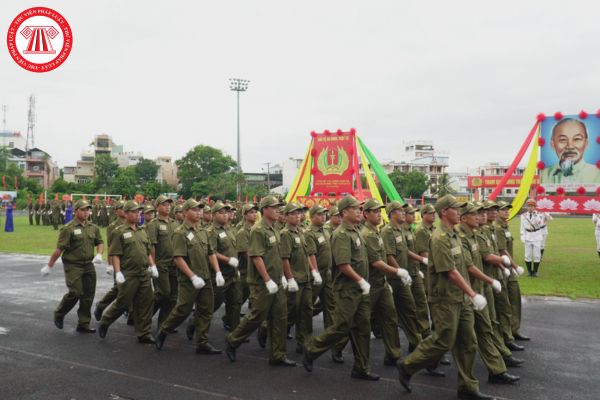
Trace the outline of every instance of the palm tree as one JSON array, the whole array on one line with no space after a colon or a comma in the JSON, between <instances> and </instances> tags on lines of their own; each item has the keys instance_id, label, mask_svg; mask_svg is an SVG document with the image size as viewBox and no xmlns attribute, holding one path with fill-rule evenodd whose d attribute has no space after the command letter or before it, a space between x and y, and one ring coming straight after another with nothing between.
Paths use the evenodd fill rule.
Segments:
<instances>
[{"instance_id":1,"label":"palm tree","mask_svg":"<svg viewBox=\"0 0 600 400\"><path fill-rule=\"evenodd\" d=\"M454 194L455 190L452 187L452 180L447 173L443 173L443 174L439 176L435 185L432 185L432 193L440 197L444 196L448 194Z\"/></svg>"}]
</instances>

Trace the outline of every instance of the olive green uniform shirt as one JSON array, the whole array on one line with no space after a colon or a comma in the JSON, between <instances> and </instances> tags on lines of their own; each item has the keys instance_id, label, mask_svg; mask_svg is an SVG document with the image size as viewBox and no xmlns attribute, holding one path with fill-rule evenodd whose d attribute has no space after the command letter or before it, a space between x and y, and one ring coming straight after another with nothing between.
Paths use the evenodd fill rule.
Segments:
<instances>
[{"instance_id":1,"label":"olive green uniform shirt","mask_svg":"<svg viewBox=\"0 0 600 400\"><path fill-rule=\"evenodd\" d=\"M244 224L238 231L236 237L236 244L238 255L242 253L246 253L245 257L241 257L239 260L239 264L238 269L242 275L248 272L249 260L247 252L249 248L249 240L252 224Z\"/></svg>"},{"instance_id":2,"label":"olive green uniform shirt","mask_svg":"<svg viewBox=\"0 0 600 400\"><path fill-rule=\"evenodd\" d=\"M408 262L408 249L404 238L404 234L401 227L395 225L390 223L383 228L381 234L383 239L384 247L386 254L393 256L400 267L407 270ZM395 275L388 275L388 279L394 279L398 280L402 279Z\"/></svg>"},{"instance_id":3,"label":"olive green uniform shirt","mask_svg":"<svg viewBox=\"0 0 600 400\"><path fill-rule=\"evenodd\" d=\"M109 256L120 256L120 270L126 276L143 276L147 274L148 260L150 253L150 241L145 230L138 227L134 231L129 224L123 224L114 230L113 234L113 238L109 246Z\"/></svg>"},{"instance_id":4,"label":"olive green uniform shirt","mask_svg":"<svg viewBox=\"0 0 600 400\"><path fill-rule=\"evenodd\" d=\"M90 264L94 257L94 247L103 243L100 231L97 225L90 223L82 224L75 218L60 229L57 245L57 248L63 251L62 256L63 264L68 265L85 266Z\"/></svg>"},{"instance_id":5,"label":"olive green uniform shirt","mask_svg":"<svg viewBox=\"0 0 600 400\"><path fill-rule=\"evenodd\" d=\"M332 264L331 243L330 245L331 238L330 233L322 227L311 224L311 225L305 234L305 240L307 244L307 251L309 256L314 255L316 259L319 272L322 274L330 272Z\"/></svg>"},{"instance_id":6,"label":"olive green uniform shirt","mask_svg":"<svg viewBox=\"0 0 600 400\"><path fill-rule=\"evenodd\" d=\"M417 226L414 234L415 238L415 252L418 254L429 251L429 241L433 232L435 228L434 226L428 227L422 222Z\"/></svg>"},{"instance_id":7,"label":"olive green uniform shirt","mask_svg":"<svg viewBox=\"0 0 600 400\"><path fill-rule=\"evenodd\" d=\"M497 241L498 250L500 251L505 250L512 258L513 254L513 243L514 239L507 223L499 219L494 222L495 234ZM511 273L507 280L511 281L518 281L518 277L516 273L515 273L510 266Z\"/></svg>"},{"instance_id":8,"label":"olive green uniform shirt","mask_svg":"<svg viewBox=\"0 0 600 400\"><path fill-rule=\"evenodd\" d=\"M277 284L281 281L282 273L282 259L279 248L280 242L280 238L279 231L272 226L268 226L264 218L251 228L248 252L248 257L262 257L267 272L271 279ZM264 284L262 278L252 263L249 262L248 274L247 283Z\"/></svg>"},{"instance_id":9,"label":"olive green uniform shirt","mask_svg":"<svg viewBox=\"0 0 600 400\"><path fill-rule=\"evenodd\" d=\"M151 221L145 228L151 244L155 246L155 255L156 259L154 260L157 266L162 267L170 267L174 266L173 255L173 246L172 242L174 231L177 225L170 217L165 220L158 217Z\"/></svg>"},{"instance_id":10,"label":"olive green uniform shirt","mask_svg":"<svg viewBox=\"0 0 600 400\"><path fill-rule=\"evenodd\" d=\"M473 230L462 224L457 226L457 231L462 244L467 266L474 265L483 272L483 262L479 248L478 241L476 235L476 230ZM483 294L483 282L471 276L470 280L473 290L480 294Z\"/></svg>"},{"instance_id":11,"label":"olive green uniform shirt","mask_svg":"<svg viewBox=\"0 0 600 400\"><path fill-rule=\"evenodd\" d=\"M428 291L430 303L459 303L468 302L468 298L465 293L449 279L448 272L453 270L457 270L466 282L469 282L467 268L463 251L462 244L456 232L442 224L440 228L435 230L432 235L430 242L428 273Z\"/></svg>"},{"instance_id":12,"label":"olive green uniform shirt","mask_svg":"<svg viewBox=\"0 0 600 400\"><path fill-rule=\"evenodd\" d=\"M338 265L349 264L355 272L366 280L369 280L369 271L367 250L362 237L359 231L358 227L343 222L334 232L332 238L333 269L334 275L334 285L339 287L345 285L349 285L354 286L356 283L340 271Z\"/></svg>"},{"instance_id":13,"label":"olive green uniform shirt","mask_svg":"<svg viewBox=\"0 0 600 400\"><path fill-rule=\"evenodd\" d=\"M186 222L176 227L173 236L173 257L182 257L194 274L206 281L210 281L210 272L208 256L214 254L214 249L210 244L207 232L199 227L194 227Z\"/></svg>"},{"instance_id":14,"label":"olive green uniform shirt","mask_svg":"<svg viewBox=\"0 0 600 400\"><path fill-rule=\"evenodd\" d=\"M237 257L236 239L234 236L233 232L226 227L213 222L207 229L208 238L212 248L218 253L227 257ZM226 262L218 261L220 269L224 277L234 277L236 270Z\"/></svg>"},{"instance_id":15,"label":"olive green uniform shirt","mask_svg":"<svg viewBox=\"0 0 600 400\"><path fill-rule=\"evenodd\" d=\"M415 238L409 224L403 224L401 228L403 233L407 249L409 251L416 253ZM419 266L419 262L411 259L407 257L407 269L410 275L414 276L418 274Z\"/></svg>"},{"instance_id":16,"label":"olive green uniform shirt","mask_svg":"<svg viewBox=\"0 0 600 400\"><path fill-rule=\"evenodd\" d=\"M294 279L299 283L305 283L309 281L310 271L308 260L307 246L302 232L300 226L295 227L288 224L281 230L280 235L281 240L280 247L280 253L282 258L289 259L290 264Z\"/></svg>"},{"instance_id":17,"label":"olive green uniform shirt","mask_svg":"<svg viewBox=\"0 0 600 400\"><path fill-rule=\"evenodd\" d=\"M380 235L378 227L374 226L370 223L366 223L361 230L361 233L364 239L367 252L369 268L369 283L375 287L383 287L386 283L386 277L384 272L372 266L373 262L382 261L386 263L386 253L383 240Z\"/></svg>"}]
</instances>

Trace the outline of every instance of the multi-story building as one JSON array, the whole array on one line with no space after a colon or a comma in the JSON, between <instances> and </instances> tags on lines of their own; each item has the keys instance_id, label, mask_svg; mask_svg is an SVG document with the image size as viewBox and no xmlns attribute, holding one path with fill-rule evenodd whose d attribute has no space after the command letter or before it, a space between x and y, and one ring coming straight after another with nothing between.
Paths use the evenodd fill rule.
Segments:
<instances>
[{"instance_id":1,"label":"multi-story building","mask_svg":"<svg viewBox=\"0 0 600 400\"><path fill-rule=\"evenodd\" d=\"M59 176L59 170L57 165L52 159L48 153L38 148L33 148L25 153L25 166L24 175L26 178L38 181L41 187L45 189L49 188Z\"/></svg>"},{"instance_id":2,"label":"multi-story building","mask_svg":"<svg viewBox=\"0 0 600 400\"><path fill-rule=\"evenodd\" d=\"M11 149L20 149L24 150L26 147L26 140L20 132L16 131L0 131L0 146L5 147L10 150Z\"/></svg>"},{"instance_id":3,"label":"multi-story building","mask_svg":"<svg viewBox=\"0 0 600 400\"><path fill-rule=\"evenodd\" d=\"M154 162L158 165L159 169L157 175L157 181L163 183L167 184L176 188L179 182L177 175L178 170L176 164L172 161L172 157L168 156L158 156Z\"/></svg>"},{"instance_id":4,"label":"multi-story building","mask_svg":"<svg viewBox=\"0 0 600 400\"><path fill-rule=\"evenodd\" d=\"M501 164L497 162L491 162L477 168L476 173L468 176L468 189L475 197L480 199L485 198L493 192L499 182L506 173L510 166ZM511 198L515 197L517 193L521 178L524 172L524 168L518 167L503 189L498 195L498 197Z\"/></svg>"}]
</instances>

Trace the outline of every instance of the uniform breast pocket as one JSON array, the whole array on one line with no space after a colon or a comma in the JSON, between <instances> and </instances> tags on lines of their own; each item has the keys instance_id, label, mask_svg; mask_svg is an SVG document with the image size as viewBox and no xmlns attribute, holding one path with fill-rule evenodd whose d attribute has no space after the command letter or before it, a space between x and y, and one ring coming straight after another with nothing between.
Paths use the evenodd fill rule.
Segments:
<instances>
[{"instance_id":1,"label":"uniform breast pocket","mask_svg":"<svg viewBox=\"0 0 600 400\"><path fill-rule=\"evenodd\" d=\"M270 247L274 247L277 243L277 239L276 239L275 235L267 235L266 238L266 246L270 248Z\"/></svg>"}]
</instances>

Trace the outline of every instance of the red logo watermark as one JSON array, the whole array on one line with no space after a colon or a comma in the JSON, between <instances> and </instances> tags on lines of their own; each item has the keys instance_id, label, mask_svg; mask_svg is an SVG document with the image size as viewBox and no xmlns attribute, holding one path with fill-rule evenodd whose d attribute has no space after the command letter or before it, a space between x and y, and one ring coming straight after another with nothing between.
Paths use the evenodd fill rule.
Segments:
<instances>
[{"instance_id":1,"label":"red logo watermark","mask_svg":"<svg viewBox=\"0 0 600 400\"><path fill-rule=\"evenodd\" d=\"M51 71L64 63L69 55L72 47L73 40L71 28L65 18L55 10L44 7L34 7L23 11L11 22L7 35L7 44L10 55L17 64L26 70L39 73Z\"/></svg>"}]
</instances>

